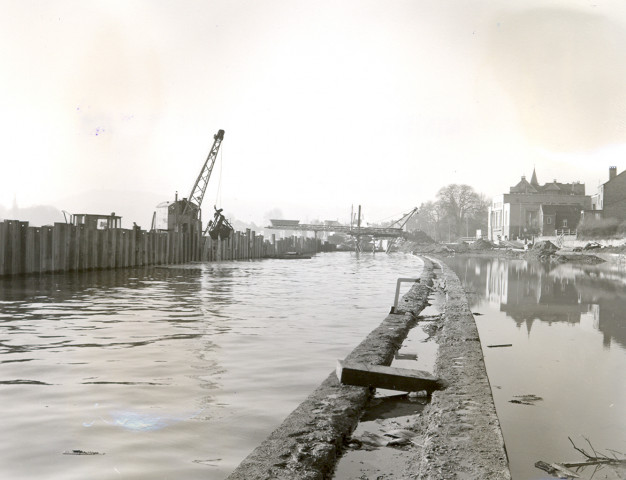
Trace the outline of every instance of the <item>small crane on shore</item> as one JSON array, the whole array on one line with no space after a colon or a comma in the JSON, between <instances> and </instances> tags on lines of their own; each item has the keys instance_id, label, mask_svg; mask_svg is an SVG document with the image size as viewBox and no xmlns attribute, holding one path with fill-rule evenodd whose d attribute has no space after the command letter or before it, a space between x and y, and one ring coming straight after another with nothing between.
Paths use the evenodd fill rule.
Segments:
<instances>
[{"instance_id":1,"label":"small crane on shore","mask_svg":"<svg viewBox=\"0 0 626 480\"><path fill-rule=\"evenodd\" d=\"M178 200L178 193L174 202L164 202L157 206L157 211L153 214L152 229L175 231L198 231L201 227L201 206L224 135L224 130L220 129L214 136L214 141L211 149L193 186L189 197ZM221 213L222 209L215 208L214 219L207 224L204 234L209 234L215 239L219 237L226 239L234 229Z\"/></svg>"},{"instance_id":2,"label":"small crane on shore","mask_svg":"<svg viewBox=\"0 0 626 480\"><path fill-rule=\"evenodd\" d=\"M393 227L397 225L399 228L403 228L414 215L418 212L418 208L416 207L409 212L405 214L398 220L390 224L389 227ZM393 238L388 244L387 247L386 252L389 253L396 242L397 238Z\"/></svg>"}]
</instances>

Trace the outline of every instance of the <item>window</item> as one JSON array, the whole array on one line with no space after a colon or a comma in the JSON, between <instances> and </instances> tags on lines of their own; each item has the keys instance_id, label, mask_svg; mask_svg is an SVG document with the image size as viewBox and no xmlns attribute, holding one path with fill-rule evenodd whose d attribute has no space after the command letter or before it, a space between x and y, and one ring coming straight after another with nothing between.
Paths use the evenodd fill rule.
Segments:
<instances>
[{"instance_id":1,"label":"window","mask_svg":"<svg viewBox=\"0 0 626 480\"><path fill-rule=\"evenodd\" d=\"M566 228L568 225L568 223L567 219L563 219L563 228Z\"/></svg>"},{"instance_id":2,"label":"window","mask_svg":"<svg viewBox=\"0 0 626 480\"><path fill-rule=\"evenodd\" d=\"M547 217L547 223L549 226L552 222L552 221L551 217Z\"/></svg>"}]
</instances>

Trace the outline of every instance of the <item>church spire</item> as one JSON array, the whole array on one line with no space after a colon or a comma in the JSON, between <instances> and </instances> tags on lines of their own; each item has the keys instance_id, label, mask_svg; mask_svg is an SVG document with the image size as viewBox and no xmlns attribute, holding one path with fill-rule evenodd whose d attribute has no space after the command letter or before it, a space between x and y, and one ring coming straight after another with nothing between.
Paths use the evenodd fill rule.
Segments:
<instances>
[{"instance_id":1,"label":"church spire","mask_svg":"<svg viewBox=\"0 0 626 480\"><path fill-rule=\"evenodd\" d=\"M535 186L539 186L536 174L535 168L533 166L533 173L531 179L531 185Z\"/></svg>"}]
</instances>

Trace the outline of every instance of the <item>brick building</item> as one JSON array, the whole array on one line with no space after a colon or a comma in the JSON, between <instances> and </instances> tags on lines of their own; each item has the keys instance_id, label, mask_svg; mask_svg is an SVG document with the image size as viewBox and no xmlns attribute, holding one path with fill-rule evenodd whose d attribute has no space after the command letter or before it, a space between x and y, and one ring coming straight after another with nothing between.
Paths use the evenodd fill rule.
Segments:
<instances>
[{"instance_id":1,"label":"brick building","mask_svg":"<svg viewBox=\"0 0 626 480\"><path fill-rule=\"evenodd\" d=\"M509 193L495 196L489 209L488 224L488 239L493 240L503 239L530 238L535 235L553 235L558 231L575 229L580 219L580 211L591 208L591 197L585 194L585 185L579 182L569 183L562 183L555 181L541 185L537 180L536 170L533 174L529 183L523 175L519 183L511 187Z\"/></svg>"},{"instance_id":2,"label":"brick building","mask_svg":"<svg viewBox=\"0 0 626 480\"><path fill-rule=\"evenodd\" d=\"M592 196L592 202L591 209L585 212L585 216L592 214L596 217L617 219L621 222L626 221L626 170L617 175L617 168L613 166L609 168L609 180L598 187L598 192Z\"/></svg>"}]
</instances>

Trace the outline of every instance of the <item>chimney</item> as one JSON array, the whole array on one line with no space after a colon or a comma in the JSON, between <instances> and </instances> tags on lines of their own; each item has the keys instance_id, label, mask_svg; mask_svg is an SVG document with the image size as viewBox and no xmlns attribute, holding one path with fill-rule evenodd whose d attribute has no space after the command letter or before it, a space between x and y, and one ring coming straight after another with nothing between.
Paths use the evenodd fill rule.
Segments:
<instances>
[{"instance_id":1,"label":"chimney","mask_svg":"<svg viewBox=\"0 0 626 480\"><path fill-rule=\"evenodd\" d=\"M616 168L615 166L611 166L610 168L609 166L609 181L616 177L617 173L616 172Z\"/></svg>"}]
</instances>

